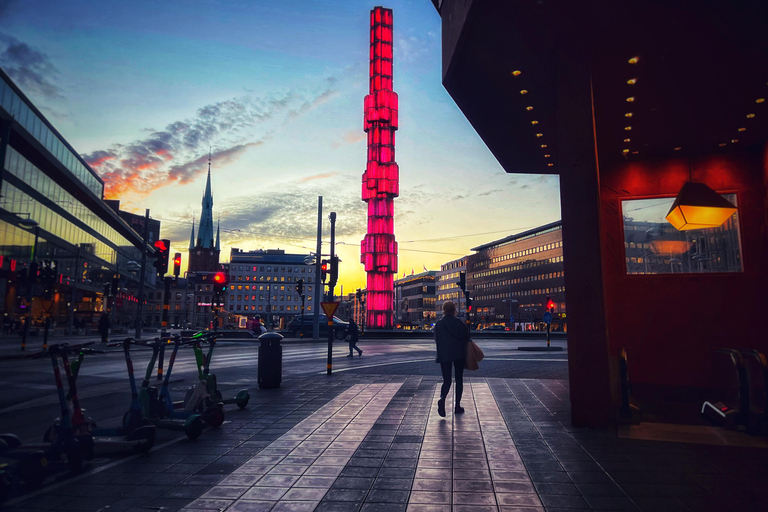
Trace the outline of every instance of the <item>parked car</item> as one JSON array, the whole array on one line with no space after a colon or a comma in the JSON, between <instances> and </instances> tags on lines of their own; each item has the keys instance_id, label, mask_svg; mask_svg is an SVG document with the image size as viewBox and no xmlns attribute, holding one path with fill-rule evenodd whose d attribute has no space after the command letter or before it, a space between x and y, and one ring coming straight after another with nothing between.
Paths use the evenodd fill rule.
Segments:
<instances>
[{"instance_id":1,"label":"parked car","mask_svg":"<svg viewBox=\"0 0 768 512\"><path fill-rule=\"evenodd\" d=\"M303 337L311 337L313 333L314 314L305 314L303 315L298 315L288 324L288 329L293 337L299 337L299 333L303 333ZM334 316L333 318L334 330L334 335L337 340L344 340L349 329L349 324ZM321 338L327 338L328 334L328 322L326 314L319 314L319 330Z\"/></svg>"},{"instance_id":2,"label":"parked car","mask_svg":"<svg viewBox=\"0 0 768 512\"><path fill-rule=\"evenodd\" d=\"M503 325L492 325L481 329L484 331L508 331L511 329L510 328Z\"/></svg>"}]
</instances>

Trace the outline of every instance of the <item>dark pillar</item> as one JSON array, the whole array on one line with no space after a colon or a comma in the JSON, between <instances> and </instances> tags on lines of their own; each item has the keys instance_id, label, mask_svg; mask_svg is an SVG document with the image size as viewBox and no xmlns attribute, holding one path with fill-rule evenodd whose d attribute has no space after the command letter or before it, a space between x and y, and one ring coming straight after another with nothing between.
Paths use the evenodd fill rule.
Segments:
<instances>
[{"instance_id":1,"label":"dark pillar","mask_svg":"<svg viewBox=\"0 0 768 512\"><path fill-rule=\"evenodd\" d=\"M599 427L614 424L618 403L614 404L612 371L605 314L601 244L601 223L598 162L595 146L595 134L593 122L591 77L587 66L577 54L563 56L560 64L557 99L558 146L565 283L568 303L568 357L572 419L573 425Z\"/></svg>"}]
</instances>

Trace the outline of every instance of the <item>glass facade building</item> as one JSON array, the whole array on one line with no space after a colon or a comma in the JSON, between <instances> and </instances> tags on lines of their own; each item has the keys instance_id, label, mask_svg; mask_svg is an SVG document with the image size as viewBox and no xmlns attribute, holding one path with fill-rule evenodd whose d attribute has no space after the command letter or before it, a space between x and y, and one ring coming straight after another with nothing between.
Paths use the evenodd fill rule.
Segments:
<instances>
[{"instance_id":1,"label":"glass facade building","mask_svg":"<svg viewBox=\"0 0 768 512\"><path fill-rule=\"evenodd\" d=\"M30 317L32 325L55 321L58 326L90 325L104 311L118 307L118 297L132 303L127 285L138 280L138 270L133 262L136 254L141 254L142 238L122 220L103 199L104 183L4 72L0 69L0 160L3 164L0 179L0 291L3 295L2 314L12 326L23 317ZM47 278L34 268L54 270Z\"/></svg>"}]
</instances>

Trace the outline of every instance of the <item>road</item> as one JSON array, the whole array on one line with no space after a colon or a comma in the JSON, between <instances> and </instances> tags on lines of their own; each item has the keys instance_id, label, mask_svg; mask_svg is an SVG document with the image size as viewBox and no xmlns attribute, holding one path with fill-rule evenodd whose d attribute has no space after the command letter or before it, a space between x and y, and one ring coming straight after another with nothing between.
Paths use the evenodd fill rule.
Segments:
<instances>
[{"instance_id":1,"label":"road","mask_svg":"<svg viewBox=\"0 0 768 512\"><path fill-rule=\"evenodd\" d=\"M59 411L57 395L50 358L0 360L0 432L11 432L20 436L24 442L38 442ZM434 362L434 342L429 339L369 339L358 343L364 352L362 357L345 358L349 350L344 342L334 342L333 373L439 375L439 368ZM103 353L89 356L85 359L78 380L78 390L81 404L100 427L119 426L130 403L130 391L124 356L121 347L107 347ZM516 347L528 345L546 345L544 340L486 338L474 336L486 355L480 370L466 373L468 377L567 378L567 350L556 352L521 352ZM217 375L219 386L225 398L234 395L238 389L247 388L251 394L257 393L258 342L250 341L218 342L210 370ZM300 342L287 339L283 345L283 380L314 375L319 379L326 379L327 342ZM173 399L182 400L187 389L197 383L197 372L192 349L181 348L173 369L170 387ZM150 355L149 349L140 347L131 351L138 383L143 378ZM179 437L179 432L164 431L157 442ZM236 405L226 407L227 414L236 414ZM552 341L553 346L565 346L565 340ZM153 385L160 385L153 372Z\"/></svg>"}]
</instances>

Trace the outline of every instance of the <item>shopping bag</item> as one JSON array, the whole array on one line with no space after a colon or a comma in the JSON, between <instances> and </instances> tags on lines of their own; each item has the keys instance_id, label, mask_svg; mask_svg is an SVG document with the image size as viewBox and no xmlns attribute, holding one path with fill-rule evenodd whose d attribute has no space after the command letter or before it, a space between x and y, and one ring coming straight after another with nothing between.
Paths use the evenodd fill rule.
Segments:
<instances>
[{"instance_id":1,"label":"shopping bag","mask_svg":"<svg viewBox=\"0 0 768 512\"><path fill-rule=\"evenodd\" d=\"M467 351L465 361L465 369L472 370L477 370L479 367L478 363L484 358L484 354L482 350L477 346L477 344L470 340L467 345Z\"/></svg>"}]
</instances>

